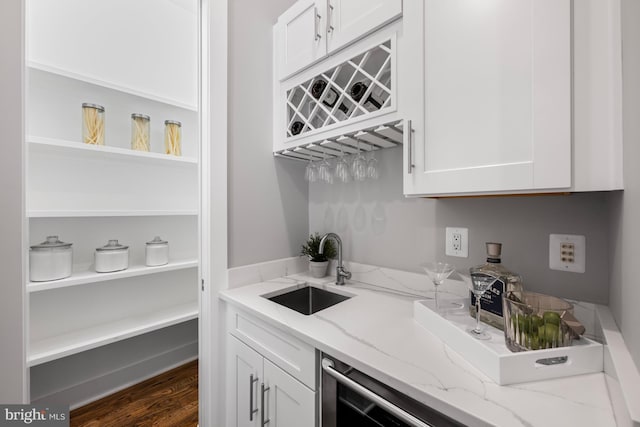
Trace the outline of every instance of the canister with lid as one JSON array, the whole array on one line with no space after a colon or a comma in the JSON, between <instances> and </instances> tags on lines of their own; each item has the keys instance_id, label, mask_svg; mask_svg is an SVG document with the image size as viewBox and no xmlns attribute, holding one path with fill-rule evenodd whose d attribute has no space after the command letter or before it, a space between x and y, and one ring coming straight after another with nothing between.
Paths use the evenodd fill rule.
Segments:
<instances>
[{"instance_id":1,"label":"canister with lid","mask_svg":"<svg viewBox=\"0 0 640 427\"><path fill-rule=\"evenodd\" d=\"M59 240L58 236L48 236L45 241L37 245L32 245L29 255L29 270L30 280L36 282L58 280L71 276L72 272L72 244L63 242Z\"/></svg>"},{"instance_id":2,"label":"canister with lid","mask_svg":"<svg viewBox=\"0 0 640 427\"><path fill-rule=\"evenodd\" d=\"M158 266L167 264L169 261L169 247L168 242L163 240L157 235L154 239L146 243L146 266Z\"/></svg>"},{"instance_id":3,"label":"canister with lid","mask_svg":"<svg viewBox=\"0 0 640 427\"><path fill-rule=\"evenodd\" d=\"M96 272L102 273L118 271L124 270L128 268L129 260L129 251L128 246L126 246L119 244L118 240L109 240L108 244L95 250L95 268Z\"/></svg>"},{"instance_id":4,"label":"canister with lid","mask_svg":"<svg viewBox=\"0 0 640 427\"><path fill-rule=\"evenodd\" d=\"M105 108L100 105L88 103L82 103L83 126L82 131L84 143L92 145L104 145L105 121Z\"/></svg>"}]
</instances>

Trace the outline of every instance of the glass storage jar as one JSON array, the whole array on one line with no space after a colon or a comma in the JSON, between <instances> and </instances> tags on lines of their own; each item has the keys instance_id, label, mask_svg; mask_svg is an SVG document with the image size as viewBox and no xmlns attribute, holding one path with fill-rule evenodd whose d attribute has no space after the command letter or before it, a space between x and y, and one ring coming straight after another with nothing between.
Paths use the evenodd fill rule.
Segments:
<instances>
[{"instance_id":1,"label":"glass storage jar","mask_svg":"<svg viewBox=\"0 0 640 427\"><path fill-rule=\"evenodd\" d=\"M150 152L150 116L142 114L134 113L131 116L131 147L133 150Z\"/></svg>"},{"instance_id":2,"label":"glass storage jar","mask_svg":"<svg viewBox=\"0 0 640 427\"><path fill-rule=\"evenodd\" d=\"M145 262L147 266L158 266L167 264L169 261L169 247L168 242L163 240L157 235L154 239L146 243L146 249L145 253L146 257L146 262Z\"/></svg>"},{"instance_id":3,"label":"glass storage jar","mask_svg":"<svg viewBox=\"0 0 640 427\"><path fill-rule=\"evenodd\" d=\"M165 120L165 131L164 135L165 147L165 153L178 156L182 156L181 149L181 122L172 120Z\"/></svg>"},{"instance_id":4,"label":"glass storage jar","mask_svg":"<svg viewBox=\"0 0 640 427\"><path fill-rule=\"evenodd\" d=\"M95 250L95 270L99 273L104 273L124 270L128 268L129 260L129 251L128 246L126 246L119 244L118 240L109 240L108 244Z\"/></svg>"},{"instance_id":5,"label":"glass storage jar","mask_svg":"<svg viewBox=\"0 0 640 427\"><path fill-rule=\"evenodd\" d=\"M72 272L72 244L60 241L57 236L48 236L45 241L37 245L32 245L29 254L29 272L30 280L34 282L49 281L62 279L71 276Z\"/></svg>"},{"instance_id":6,"label":"glass storage jar","mask_svg":"<svg viewBox=\"0 0 640 427\"><path fill-rule=\"evenodd\" d=\"M104 107L96 104L87 103L83 103L82 106L83 124L82 131L84 143L92 145L104 145L105 123L105 111Z\"/></svg>"}]
</instances>

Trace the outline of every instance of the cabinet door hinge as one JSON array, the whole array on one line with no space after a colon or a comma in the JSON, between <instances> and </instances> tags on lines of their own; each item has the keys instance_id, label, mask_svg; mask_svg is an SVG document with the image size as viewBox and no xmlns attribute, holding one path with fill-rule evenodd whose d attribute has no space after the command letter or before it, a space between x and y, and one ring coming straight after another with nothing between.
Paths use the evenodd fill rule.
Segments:
<instances>
[{"instance_id":1,"label":"cabinet door hinge","mask_svg":"<svg viewBox=\"0 0 640 427\"><path fill-rule=\"evenodd\" d=\"M204 283L205 283L204 279L201 279L201 290L204 291Z\"/></svg>"}]
</instances>

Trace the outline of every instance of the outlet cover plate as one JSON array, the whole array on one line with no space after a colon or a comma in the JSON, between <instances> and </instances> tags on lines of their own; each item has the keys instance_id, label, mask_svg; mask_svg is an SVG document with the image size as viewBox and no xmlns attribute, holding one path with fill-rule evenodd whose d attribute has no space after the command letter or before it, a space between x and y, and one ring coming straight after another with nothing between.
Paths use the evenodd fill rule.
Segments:
<instances>
[{"instance_id":1,"label":"outlet cover plate","mask_svg":"<svg viewBox=\"0 0 640 427\"><path fill-rule=\"evenodd\" d=\"M468 256L468 228L454 227L446 227L446 232L445 251L446 255L451 256L467 258Z\"/></svg>"},{"instance_id":2,"label":"outlet cover plate","mask_svg":"<svg viewBox=\"0 0 640 427\"><path fill-rule=\"evenodd\" d=\"M553 270L567 271L569 272L584 273L586 264L586 238L582 235L572 235L550 234L549 243L549 268ZM563 245L571 248L572 252L569 257L563 256Z\"/></svg>"}]
</instances>

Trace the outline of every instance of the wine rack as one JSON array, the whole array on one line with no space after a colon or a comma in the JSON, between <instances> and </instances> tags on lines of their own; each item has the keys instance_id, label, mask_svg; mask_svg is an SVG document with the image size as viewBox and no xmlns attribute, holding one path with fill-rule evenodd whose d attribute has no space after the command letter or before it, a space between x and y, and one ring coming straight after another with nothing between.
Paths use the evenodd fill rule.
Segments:
<instances>
[{"instance_id":1,"label":"wine rack","mask_svg":"<svg viewBox=\"0 0 640 427\"><path fill-rule=\"evenodd\" d=\"M293 87L286 91L287 126L286 139L294 138L325 127L383 110L391 108L393 100L392 91L392 41L389 39L371 48Z\"/></svg>"}]
</instances>

